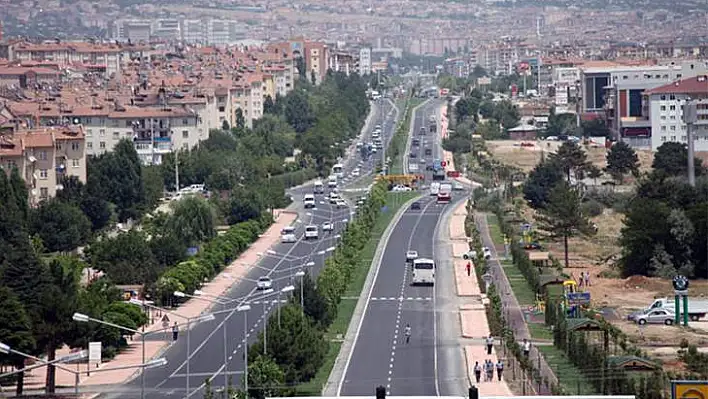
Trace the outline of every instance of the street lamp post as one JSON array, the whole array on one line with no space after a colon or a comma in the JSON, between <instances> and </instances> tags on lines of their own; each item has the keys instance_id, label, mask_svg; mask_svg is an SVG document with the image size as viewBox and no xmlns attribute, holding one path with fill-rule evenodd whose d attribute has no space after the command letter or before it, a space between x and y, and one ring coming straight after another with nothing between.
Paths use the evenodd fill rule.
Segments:
<instances>
[{"instance_id":1,"label":"street lamp post","mask_svg":"<svg viewBox=\"0 0 708 399\"><path fill-rule=\"evenodd\" d=\"M300 278L300 303L301 309L304 315L304 280L305 272L301 270L296 273L295 276Z\"/></svg>"},{"instance_id":2,"label":"street lamp post","mask_svg":"<svg viewBox=\"0 0 708 399\"><path fill-rule=\"evenodd\" d=\"M278 321L278 326L280 329L281 323L281 302L280 298L282 293L286 293L291 292L294 290L294 286L290 285L285 287L278 291L277 296L278 315L277 313Z\"/></svg>"},{"instance_id":3,"label":"street lamp post","mask_svg":"<svg viewBox=\"0 0 708 399\"><path fill-rule=\"evenodd\" d=\"M243 332L244 336L243 340L244 350L244 390L248 396L248 335L247 331L248 329L247 314L251 309L251 305L242 305L237 308L237 311L241 311L244 315L244 330Z\"/></svg>"},{"instance_id":4,"label":"street lamp post","mask_svg":"<svg viewBox=\"0 0 708 399\"><path fill-rule=\"evenodd\" d=\"M30 371L34 369L51 365L62 370L75 374L75 382L74 389L77 396L79 393L79 372L56 364L66 362L82 359L88 356L87 352L83 350L51 361L48 361L17 350L13 349L8 345L0 342L0 353L5 354L13 354L40 362L41 364L31 366L16 370L8 373L0 374L0 379L5 377L23 372Z\"/></svg>"}]
</instances>

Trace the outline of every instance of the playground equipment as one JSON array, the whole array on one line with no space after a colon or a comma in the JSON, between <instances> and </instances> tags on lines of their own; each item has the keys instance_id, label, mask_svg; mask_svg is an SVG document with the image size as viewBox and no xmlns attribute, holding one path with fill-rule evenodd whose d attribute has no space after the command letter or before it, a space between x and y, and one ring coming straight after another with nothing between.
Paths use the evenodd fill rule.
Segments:
<instances>
[{"instance_id":1,"label":"playground equipment","mask_svg":"<svg viewBox=\"0 0 708 399\"><path fill-rule=\"evenodd\" d=\"M585 292L580 288L574 279L563 281L563 304L565 311L566 309L569 318L581 318L581 310L587 310L591 301L591 297L589 292Z\"/></svg>"}]
</instances>

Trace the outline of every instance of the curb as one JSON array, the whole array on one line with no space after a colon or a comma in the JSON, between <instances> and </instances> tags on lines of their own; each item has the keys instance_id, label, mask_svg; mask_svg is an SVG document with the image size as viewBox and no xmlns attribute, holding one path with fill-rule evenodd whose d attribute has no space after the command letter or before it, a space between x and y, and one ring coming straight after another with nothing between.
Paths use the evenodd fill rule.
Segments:
<instances>
[{"instance_id":1,"label":"curb","mask_svg":"<svg viewBox=\"0 0 708 399\"><path fill-rule=\"evenodd\" d=\"M364 317L366 304L369 295L373 289L376 273L381 266L384 253L391 235L395 227L411 204L419 199L423 196L421 195L411 199L402 205L384 231L381 239L378 244L363 287L347 329L342 346L332 368L330 375L322 392L322 396L327 397L331 397L338 396L341 381L345 375L344 367L352 353L357 336L357 331Z\"/></svg>"}]
</instances>

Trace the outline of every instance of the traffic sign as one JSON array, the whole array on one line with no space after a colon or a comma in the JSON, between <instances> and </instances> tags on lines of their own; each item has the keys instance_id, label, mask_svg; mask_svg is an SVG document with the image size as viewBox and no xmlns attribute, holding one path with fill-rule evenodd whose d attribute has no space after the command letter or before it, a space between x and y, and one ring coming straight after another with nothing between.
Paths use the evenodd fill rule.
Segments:
<instances>
[{"instance_id":1,"label":"traffic sign","mask_svg":"<svg viewBox=\"0 0 708 399\"><path fill-rule=\"evenodd\" d=\"M162 320L161 318L163 328L165 328L169 326L170 320L167 314L165 314L164 316L163 314Z\"/></svg>"},{"instance_id":2,"label":"traffic sign","mask_svg":"<svg viewBox=\"0 0 708 399\"><path fill-rule=\"evenodd\" d=\"M447 163L446 161L441 161L441 163L440 163L442 167L446 167Z\"/></svg>"}]
</instances>

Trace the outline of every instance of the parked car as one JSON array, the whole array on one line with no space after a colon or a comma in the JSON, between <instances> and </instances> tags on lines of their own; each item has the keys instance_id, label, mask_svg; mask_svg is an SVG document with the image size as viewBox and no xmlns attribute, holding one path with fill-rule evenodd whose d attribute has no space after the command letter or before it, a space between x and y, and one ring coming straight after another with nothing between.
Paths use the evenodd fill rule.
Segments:
<instances>
[{"instance_id":1,"label":"parked car","mask_svg":"<svg viewBox=\"0 0 708 399\"><path fill-rule=\"evenodd\" d=\"M656 309L645 313L636 317L636 323L641 325L650 324L660 324L671 325L674 323L675 315L674 313L666 309Z\"/></svg>"},{"instance_id":2,"label":"parked car","mask_svg":"<svg viewBox=\"0 0 708 399\"><path fill-rule=\"evenodd\" d=\"M272 288L272 281L269 277L263 276L258 279L257 284L257 289L260 290L267 290Z\"/></svg>"},{"instance_id":3,"label":"parked car","mask_svg":"<svg viewBox=\"0 0 708 399\"><path fill-rule=\"evenodd\" d=\"M476 251L472 250L463 254L462 256L464 260L472 260L476 259L477 255Z\"/></svg>"}]
</instances>

